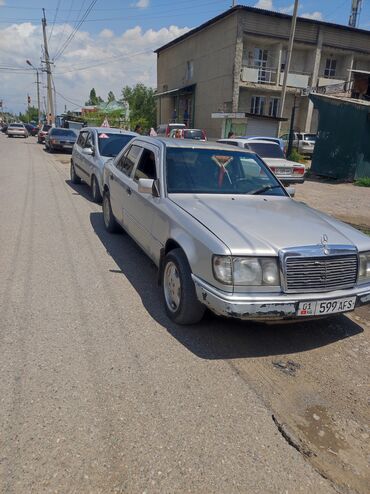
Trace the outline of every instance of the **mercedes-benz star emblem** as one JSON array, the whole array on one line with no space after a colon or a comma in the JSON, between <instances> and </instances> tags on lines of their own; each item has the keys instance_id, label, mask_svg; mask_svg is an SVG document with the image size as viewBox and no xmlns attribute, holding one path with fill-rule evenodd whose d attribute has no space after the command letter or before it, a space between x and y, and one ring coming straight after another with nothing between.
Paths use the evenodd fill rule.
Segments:
<instances>
[{"instance_id":1,"label":"mercedes-benz star emblem","mask_svg":"<svg viewBox=\"0 0 370 494\"><path fill-rule=\"evenodd\" d=\"M330 252L327 244L328 244L328 238L327 234L323 234L321 237L321 243L323 247L323 251L325 255L328 255L329 253Z\"/></svg>"}]
</instances>

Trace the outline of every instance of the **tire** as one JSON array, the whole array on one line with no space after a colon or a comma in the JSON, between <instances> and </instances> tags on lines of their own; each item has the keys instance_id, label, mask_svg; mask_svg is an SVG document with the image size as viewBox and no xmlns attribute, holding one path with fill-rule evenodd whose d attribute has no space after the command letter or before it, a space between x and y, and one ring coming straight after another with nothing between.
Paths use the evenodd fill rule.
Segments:
<instances>
[{"instance_id":1,"label":"tire","mask_svg":"<svg viewBox=\"0 0 370 494\"><path fill-rule=\"evenodd\" d=\"M176 323L182 325L189 325L199 323L203 317L205 310L205 306L199 302L196 293L194 283L191 277L191 270L187 259L183 251L179 248L171 251L165 257L161 276L162 280L162 294L166 312L170 319Z\"/></svg>"},{"instance_id":2,"label":"tire","mask_svg":"<svg viewBox=\"0 0 370 494\"><path fill-rule=\"evenodd\" d=\"M75 169L73 162L74 161L71 161L70 172L70 179L73 184L80 184L81 182L81 181L80 177L76 174Z\"/></svg>"},{"instance_id":3,"label":"tire","mask_svg":"<svg viewBox=\"0 0 370 494\"><path fill-rule=\"evenodd\" d=\"M110 201L110 196L108 191L104 191L103 196L103 206L102 204L103 216L104 223L106 230L110 233L116 233L120 231L120 228L113 214Z\"/></svg>"},{"instance_id":4,"label":"tire","mask_svg":"<svg viewBox=\"0 0 370 494\"><path fill-rule=\"evenodd\" d=\"M102 201L102 195L101 195L97 179L93 174L91 181L91 194L92 198L95 203L101 203Z\"/></svg>"}]
</instances>

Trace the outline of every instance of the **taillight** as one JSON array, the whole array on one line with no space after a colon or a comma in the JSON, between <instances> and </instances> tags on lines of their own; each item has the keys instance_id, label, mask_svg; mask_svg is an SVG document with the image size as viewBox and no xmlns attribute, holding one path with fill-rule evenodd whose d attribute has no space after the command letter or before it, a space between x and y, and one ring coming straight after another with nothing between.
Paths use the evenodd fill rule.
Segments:
<instances>
[{"instance_id":1,"label":"taillight","mask_svg":"<svg viewBox=\"0 0 370 494\"><path fill-rule=\"evenodd\" d=\"M305 171L306 170L302 167L293 167L293 174L296 175L303 175Z\"/></svg>"},{"instance_id":2,"label":"taillight","mask_svg":"<svg viewBox=\"0 0 370 494\"><path fill-rule=\"evenodd\" d=\"M270 169L274 174L276 170L275 167L270 167Z\"/></svg>"}]
</instances>

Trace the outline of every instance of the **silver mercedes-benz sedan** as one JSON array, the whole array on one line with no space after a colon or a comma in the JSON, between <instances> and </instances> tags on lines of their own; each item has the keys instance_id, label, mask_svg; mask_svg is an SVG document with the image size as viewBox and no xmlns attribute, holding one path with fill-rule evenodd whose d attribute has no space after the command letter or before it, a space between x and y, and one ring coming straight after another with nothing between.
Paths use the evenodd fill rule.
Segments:
<instances>
[{"instance_id":1,"label":"silver mercedes-benz sedan","mask_svg":"<svg viewBox=\"0 0 370 494\"><path fill-rule=\"evenodd\" d=\"M347 225L292 199L264 162L255 153L239 148L210 142L205 143L176 139L137 137L132 140L115 159L108 160L104 165L103 186L103 216L106 229L113 233L121 227L126 230L158 267L159 277L165 309L172 320L180 324L192 324L200 321L207 307L219 315L242 319L263 321L316 318L353 310L358 306L370 303L370 237Z\"/></svg>"}]
</instances>

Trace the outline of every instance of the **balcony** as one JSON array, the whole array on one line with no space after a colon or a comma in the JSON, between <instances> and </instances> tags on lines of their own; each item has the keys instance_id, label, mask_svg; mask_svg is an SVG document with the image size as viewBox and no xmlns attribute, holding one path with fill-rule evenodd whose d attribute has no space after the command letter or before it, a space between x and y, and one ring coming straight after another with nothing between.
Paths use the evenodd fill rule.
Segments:
<instances>
[{"instance_id":1,"label":"balcony","mask_svg":"<svg viewBox=\"0 0 370 494\"><path fill-rule=\"evenodd\" d=\"M284 72L278 72L276 68L264 67L263 68L254 66L246 66L242 68L241 75L241 82L259 84L276 85L283 86ZM288 75L287 86L302 89L306 89L309 85L311 74L307 73L291 72Z\"/></svg>"}]
</instances>

